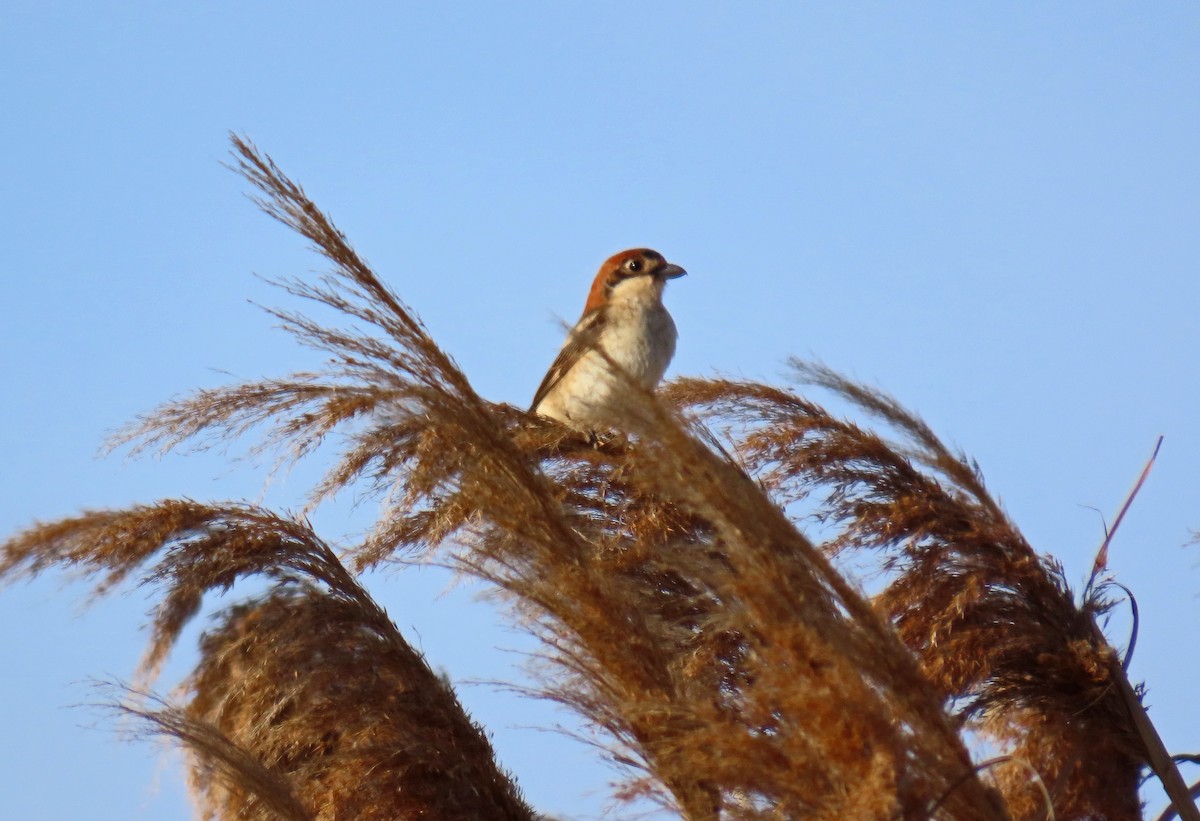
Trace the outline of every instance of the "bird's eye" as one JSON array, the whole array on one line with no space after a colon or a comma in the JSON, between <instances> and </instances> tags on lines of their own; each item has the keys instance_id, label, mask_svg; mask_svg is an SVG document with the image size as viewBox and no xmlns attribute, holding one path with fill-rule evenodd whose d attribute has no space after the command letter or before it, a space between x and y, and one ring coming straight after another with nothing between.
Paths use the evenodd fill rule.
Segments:
<instances>
[{"instance_id":1,"label":"bird's eye","mask_svg":"<svg viewBox=\"0 0 1200 821\"><path fill-rule=\"evenodd\" d=\"M643 264L641 260L637 259L632 259L627 262L625 266L628 271L632 273L636 273L642 270Z\"/></svg>"}]
</instances>

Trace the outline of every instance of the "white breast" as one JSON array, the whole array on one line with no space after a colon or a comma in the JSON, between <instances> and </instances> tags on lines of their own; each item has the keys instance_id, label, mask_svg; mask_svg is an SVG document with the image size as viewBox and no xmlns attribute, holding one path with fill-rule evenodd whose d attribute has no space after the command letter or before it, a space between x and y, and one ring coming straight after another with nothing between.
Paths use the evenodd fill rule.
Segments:
<instances>
[{"instance_id":1,"label":"white breast","mask_svg":"<svg viewBox=\"0 0 1200 821\"><path fill-rule=\"evenodd\" d=\"M662 282L639 277L638 288L630 287L606 305L603 326L595 343L604 355L592 350L583 355L537 407L537 412L581 429L590 430L600 427L620 426L617 399L629 378L652 390L662 379L675 351L677 336L675 323L661 301ZM614 372L614 363L624 375Z\"/></svg>"},{"instance_id":2,"label":"white breast","mask_svg":"<svg viewBox=\"0 0 1200 821\"><path fill-rule=\"evenodd\" d=\"M631 376L648 388L653 388L661 381L674 354L677 340L677 330L672 318L661 302L649 307L616 304L611 306L607 329L602 336L602 347L615 363Z\"/></svg>"}]
</instances>

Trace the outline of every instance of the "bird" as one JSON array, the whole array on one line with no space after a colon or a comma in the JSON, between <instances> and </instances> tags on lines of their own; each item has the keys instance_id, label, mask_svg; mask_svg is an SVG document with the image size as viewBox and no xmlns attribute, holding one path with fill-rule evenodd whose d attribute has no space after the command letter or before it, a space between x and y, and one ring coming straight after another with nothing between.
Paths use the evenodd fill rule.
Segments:
<instances>
[{"instance_id":1,"label":"bird","mask_svg":"<svg viewBox=\"0 0 1200 821\"><path fill-rule=\"evenodd\" d=\"M536 392L529 411L593 435L598 428L620 427L620 399L630 379L650 390L659 384L674 354L678 333L673 319L661 301L666 281L687 275L683 267L668 262L661 253L644 247L620 251L603 262L593 281L584 309Z\"/></svg>"}]
</instances>

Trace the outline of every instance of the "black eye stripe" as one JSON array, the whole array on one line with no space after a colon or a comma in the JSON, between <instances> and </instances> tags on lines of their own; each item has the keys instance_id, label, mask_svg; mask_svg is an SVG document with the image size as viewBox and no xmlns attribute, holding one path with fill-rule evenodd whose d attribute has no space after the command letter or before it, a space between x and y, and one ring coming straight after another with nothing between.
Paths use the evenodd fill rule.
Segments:
<instances>
[{"instance_id":1,"label":"black eye stripe","mask_svg":"<svg viewBox=\"0 0 1200 821\"><path fill-rule=\"evenodd\" d=\"M620 265L614 268L610 274L606 283L606 289L610 289L623 280L653 273L665 260L656 259L651 256L638 256L627 259Z\"/></svg>"}]
</instances>

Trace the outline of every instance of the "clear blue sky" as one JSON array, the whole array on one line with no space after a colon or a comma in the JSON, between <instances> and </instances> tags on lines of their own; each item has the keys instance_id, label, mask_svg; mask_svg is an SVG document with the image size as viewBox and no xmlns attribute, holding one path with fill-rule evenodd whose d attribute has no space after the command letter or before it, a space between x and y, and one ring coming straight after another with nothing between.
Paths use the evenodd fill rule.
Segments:
<instances>
[{"instance_id":1,"label":"clear blue sky","mask_svg":"<svg viewBox=\"0 0 1200 821\"><path fill-rule=\"evenodd\" d=\"M726 373L779 380L788 354L810 355L891 392L980 462L989 484L1036 547L1059 558L1079 584L1103 535L1100 511L1111 520L1160 433L1167 437L1158 464L1115 540L1112 568L1137 595L1143 619L1132 673L1149 683L1151 714L1176 753L1200 750L1194 635L1200 610L1200 553L1183 545L1200 523L1200 380L1200 7L1193 3L510 3L438 4L54 3L8 0L0 26L0 235L3 241L0 533L88 508L185 495L201 499L251 497L279 507L295 505L311 474L305 467L263 489L264 466L207 455L134 461L94 455L106 433L165 399L199 387L313 366L248 300L279 302L253 274L284 276L320 267L301 242L251 207L239 179L221 167L229 129L247 134L294 176L419 313L488 398L526 403L583 302L587 279L606 255L632 245L652 245L692 272L667 292L682 337L672 374ZM148 745L121 745L96 711L69 706L93 700L88 677L129 677L142 646L142 591L80 609L84 588L49 579L0 592L5 805L12 818L158 819L187 817L176 767ZM408 636L455 679L520 679L517 650L529 645L462 587L440 597L445 576L416 570L371 579L372 588ZM611 775L583 744L536 730L571 717L479 684L462 693L537 808L582 818L602 812ZM358 525L335 508L315 520L334 539ZM189 667L186 643L161 685ZM1111 632L1121 645L1129 620L1119 617Z\"/></svg>"}]
</instances>

